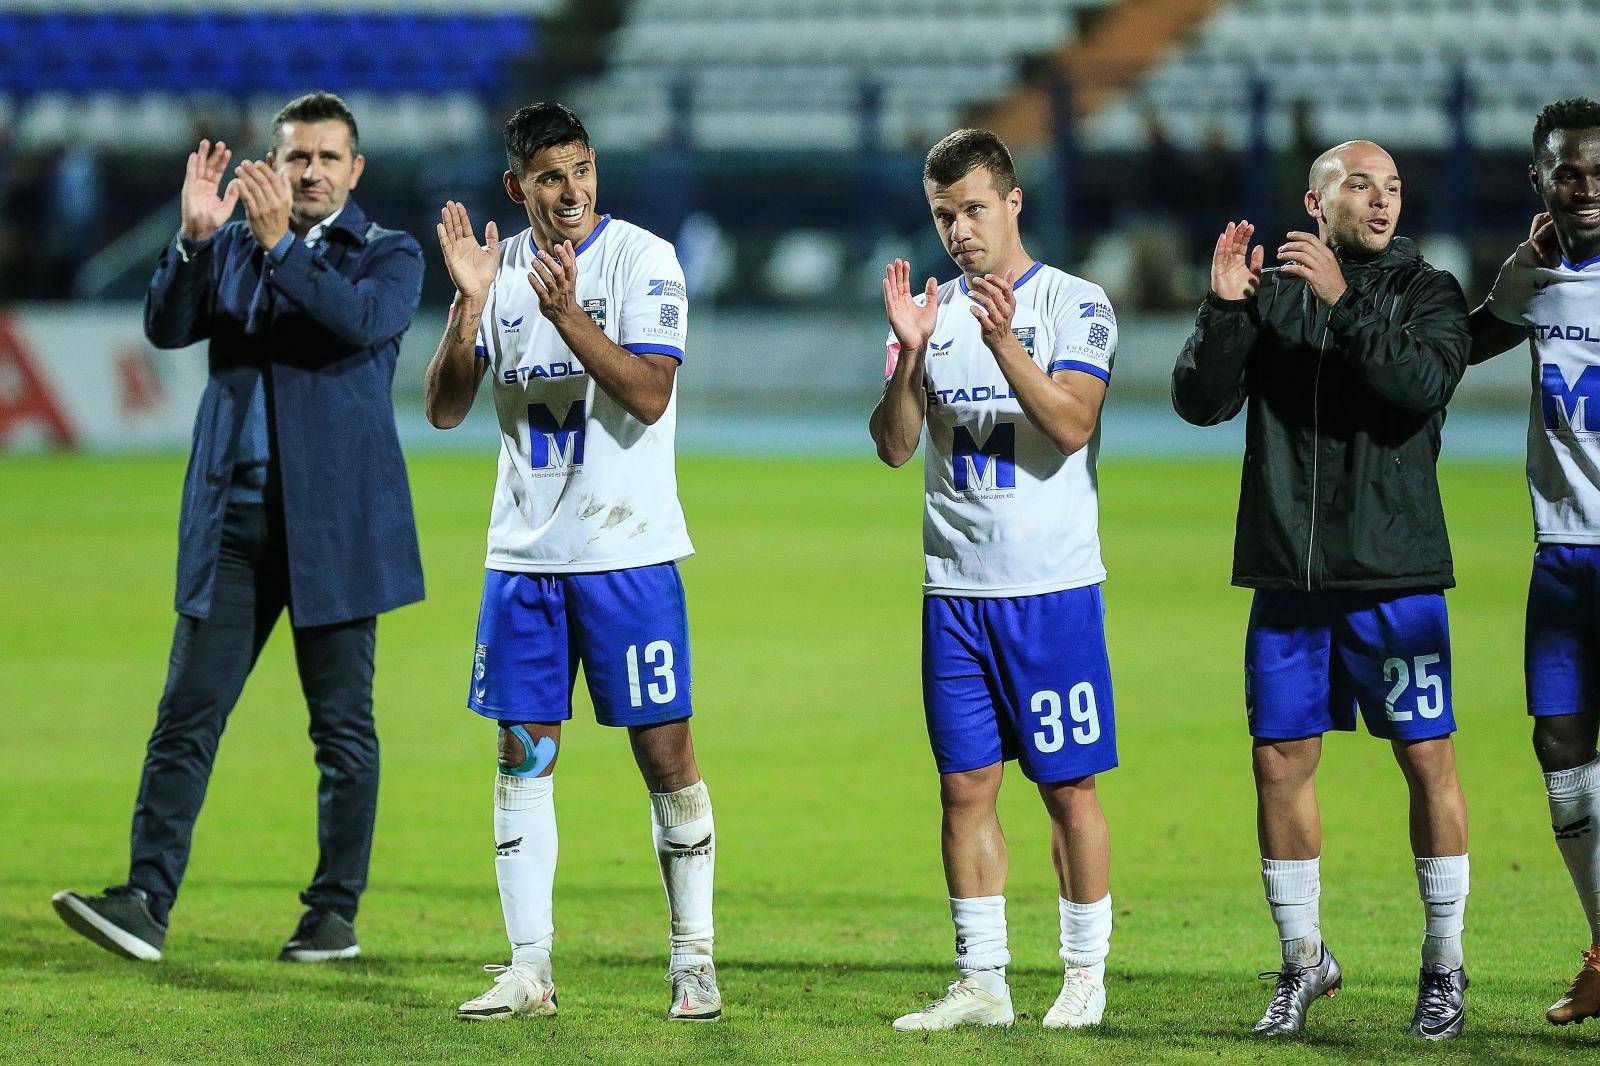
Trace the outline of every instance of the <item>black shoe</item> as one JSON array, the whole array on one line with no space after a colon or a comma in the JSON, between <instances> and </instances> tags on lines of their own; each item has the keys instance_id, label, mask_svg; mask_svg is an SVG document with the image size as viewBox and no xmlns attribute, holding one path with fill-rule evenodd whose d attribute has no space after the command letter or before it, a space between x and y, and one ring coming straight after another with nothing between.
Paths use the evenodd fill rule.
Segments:
<instances>
[{"instance_id":1,"label":"black shoe","mask_svg":"<svg viewBox=\"0 0 1600 1066\"><path fill-rule=\"evenodd\" d=\"M1439 1041L1454 1038L1463 1031L1465 1016L1465 994L1469 981L1464 969L1449 969L1439 964L1424 965L1420 972L1417 1002L1410 1028L1411 1035L1430 1041Z\"/></svg>"},{"instance_id":2,"label":"black shoe","mask_svg":"<svg viewBox=\"0 0 1600 1066\"><path fill-rule=\"evenodd\" d=\"M279 956L280 961L303 962L320 962L357 957L360 952L353 925L341 916L331 911L313 908L303 915L295 931L283 946Z\"/></svg>"},{"instance_id":3,"label":"black shoe","mask_svg":"<svg viewBox=\"0 0 1600 1066\"><path fill-rule=\"evenodd\" d=\"M109 951L125 958L142 961L160 961L166 929L151 915L144 890L122 885L107 888L100 896L86 896L70 891L59 892L52 897L52 905L63 921L76 932Z\"/></svg>"}]
</instances>

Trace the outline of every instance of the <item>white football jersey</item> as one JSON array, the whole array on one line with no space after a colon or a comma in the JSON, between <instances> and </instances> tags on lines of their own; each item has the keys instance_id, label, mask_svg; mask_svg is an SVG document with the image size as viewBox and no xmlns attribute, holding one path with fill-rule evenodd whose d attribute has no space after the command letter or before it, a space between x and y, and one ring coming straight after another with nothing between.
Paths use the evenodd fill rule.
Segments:
<instances>
[{"instance_id":1,"label":"white football jersey","mask_svg":"<svg viewBox=\"0 0 1600 1066\"><path fill-rule=\"evenodd\" d=\"M1600 544L1600 257L1575 265L1564 259L1554 268L1533 268L1508 261L1487 304L1498 319L1527 329L1532 346L1532 392L1528 438L1527 470L1537 540L1542 543Z\"/></svg>"},{"instance_id":2,"label":"white football jersey","mask_svg":"<svg viewBox=\"0 0 1600 1066\"><path fill-rule=\"evenodd\" d=\"M536 250L530 228L500 243L501 263L479 328L478 355L487 360L501 432L501 449L488 538L487 565L490 569L543 573L595 572L679 560L693 553L677 494L674 457L676 390L660 420L647 427L598 387L540 309L528 277ZM577 299L610 340L637 354L661 353L683 361L687 322L687 301L683 273L670 243L641 228L606 215L577 250Z\"/></svg>"},{"instance_id":3,"label":"white football jersey","mask_svg":"<svg viewBox=\"0 0 1600 1066\"><path fill-rule=\"evenodd\" d=\"M964 277L939 286L937 323L924 358L927 405L925 431L924 593L986 597L1032 595L1095 584L1106 578L1098 540L1097 458L1100 436L1098 427L1085 447L1066 457L1027 419L982 337ZM1011 329L1044 372L1081 371L1109 381L1117 340L1116 319L1104 291L1095 284L1038 262L1013 285L1017 303ZM891 369L899 349L891 332L888 342Z\"/></svg>"}]
</instances>

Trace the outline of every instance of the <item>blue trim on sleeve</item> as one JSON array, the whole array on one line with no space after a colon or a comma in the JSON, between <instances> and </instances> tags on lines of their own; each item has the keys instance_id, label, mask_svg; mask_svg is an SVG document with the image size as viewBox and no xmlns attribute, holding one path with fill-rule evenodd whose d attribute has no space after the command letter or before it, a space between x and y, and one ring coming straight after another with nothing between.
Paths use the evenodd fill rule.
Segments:
<instances>
[{"instance_id":1,"label":"blue trim on sleeve","mask_svg":"<svg viewBox=\"0 0 1600 1066\"><path fill-rule=\"evenodd\" d=\"M621 347L634 354L659 354L666 355L682 363L685 357L685 352L681 349L674 346L645 342L621 344Z\"/></svg>"},{"instance_id":2,"label":"blue trim on sleeve","mask_svg":"<svg viewBox=\"0 0 1600 1066\"><path fill-rule=\"evenodd\" d=\"M1071 370L1084 372L1095 376L1108 383L1110 379L1109 371L1091 363L1078 360L1055 360L1050 364L1048 372L1052 374L1061 370Z\"/></svg>"},{"instance_id":3,"label":"blue trim on sleeve","mask_svg":"<svg viewBox=\"0 0 1600 1066\"><path fill-rule=\"evenodd\" d=\"M483 345L477 345L475 348L475 358L482 359L486 359L488 355L487 348Z\"/></svg>"}]
</instances>

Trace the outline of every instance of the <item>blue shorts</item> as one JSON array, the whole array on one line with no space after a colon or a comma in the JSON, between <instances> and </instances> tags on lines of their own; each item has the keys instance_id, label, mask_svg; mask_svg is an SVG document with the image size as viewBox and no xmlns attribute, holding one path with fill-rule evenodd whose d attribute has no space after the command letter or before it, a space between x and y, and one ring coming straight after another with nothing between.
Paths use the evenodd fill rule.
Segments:
<instances>
[{"instance_id":1,"label":"blue shorts","mask_svg":"<svg viewBox=\"0 0 1600 1066\"><path fill-rule=\"evenodd\" d=\"M1525 634L1525 676L1528 713L1535 716L1594 713L1600 703L1600 594L1600 546L1547 544L1539 546L1535 554L1527 606Z\"/></svg>"},{"instance_id":2,"label":"blue shorts","mask_svg":"<svg viewBox=\"0 0 1600 1066\"><path fill-rule=\"evenodd\" d=\"M1117 766L1114 713L1100 586L1094 586L1010 599L926 595L923 610L923 678L926 721L938 771L950 774L979 768L1016 758L1031 781L1047 783L1079 779Z\"/></svg>"},{"instance_id":3,"label":"blue shorts","mask_svg":"<svg viewBox=\"0 0 1600 1066\"><path fill-rule=\"evenodd\" d=\"M1330 730L1354 730L1358 708L1370 734L1383 739L1423 740L1455 732L1451 695L1450 646L1445 598L1442 592L1313 592L1258 590L1254 596L1246 640L1245 699L1252 737L1264 739L1297 739L1321 735Z\"/></svg>"},{"instance_id":4,"label":"blue shorts","mask_svg":"<svg viewBox=\"0 0 1600 1066\"><path fill-rule=\"evenodd\" d=\"M614 726L646 725L689 717L691 676L686 607L682 583L675 563L594 573L538 574L486 571L467 706L481 715L503 721L554 723L571 718L571 691L580 662L599 723Z\"/></svg>"}]
</instances>

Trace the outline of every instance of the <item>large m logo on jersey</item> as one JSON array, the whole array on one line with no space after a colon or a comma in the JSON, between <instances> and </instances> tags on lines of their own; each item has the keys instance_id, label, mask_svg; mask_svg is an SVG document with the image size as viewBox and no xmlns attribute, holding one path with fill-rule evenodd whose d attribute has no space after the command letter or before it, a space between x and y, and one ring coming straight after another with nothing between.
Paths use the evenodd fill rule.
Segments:
<instances>
[{"instance_id":1,"label":"large m logo on jersey","mask_svg":"<svg viewBox=\"0 0 1600 1066\"><path fill-rule=\"evenodd\" d=\"M528 417L530 432L531 466L535 469L578 466L584 462L585 425L586 409L584 400L575 400L568 409L565 418L558 423L549 408L539 403L529 404Z\"/></svg>"},{"instance_id":2,"label":"large m logo on jersey","mask_svg":"<svg viewBox=\"0 0 1600 1066\"><path fill-rule=\"evenodd\" d=\"M1545 363L1542 368L1541 386L1545 427L1549 430L1566 430L1578 432L1600 431L1600 365L1591 365L1584 368L1574 383L1569 387L1559 367L1552 363ZM1590 420L1597 423L1593 426L1589 425Z\"/></svg>"},{"instance_id":3,"label":"large m logo on jersey","mask_svg":"<svg viewBox=\"0 0 1600 1066\"><path fill-rule=\"evenodd\" d=\"M992 429L981 447L965 427L957 426L954 430L952 452L953 477L956 490L1008 488L1015 488L1015 424L1000 421Z\"/></svg>"}]
</instances>

